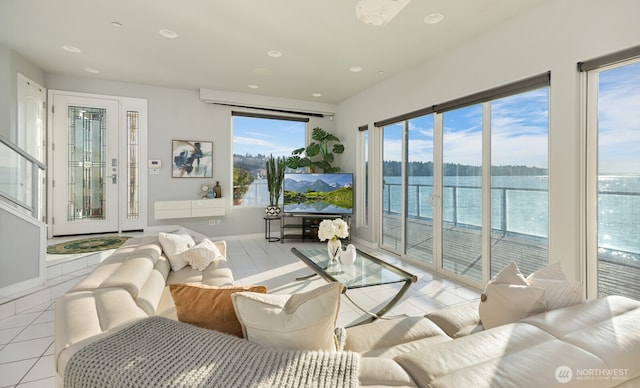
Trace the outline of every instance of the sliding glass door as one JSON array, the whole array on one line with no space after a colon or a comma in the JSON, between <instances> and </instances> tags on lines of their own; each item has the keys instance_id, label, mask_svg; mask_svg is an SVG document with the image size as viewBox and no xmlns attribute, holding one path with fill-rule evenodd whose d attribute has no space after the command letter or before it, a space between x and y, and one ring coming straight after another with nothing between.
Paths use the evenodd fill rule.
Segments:
<instances>
[{"instance_id":1,"label":"sliding glass door","mask_svg":"<svg viewBox=\"0 0 640 388\"><path fill-rule=\"evenodd\" d=\"M515 261L523 274L529 274L548 263L548 87L495 100L490 103L491 117L491 255L490 276L494 276L511 261Z\"/></svg>"},{"instance_id":2,"label":"sliding glass door","mask_svg":"<svg viewBox=\"0 0 640 388\"><path fill-rule=\"evenodd\" d=\"M588 72L588 105L589 117L588 128L589 138L587 142L590 147L587 153L589 169L588 216L588 252L589 264L587 271L590 298L615 294L640 299L640 222L640 121L637 116L640 109L640 60L623 62Z\"/></svg>"},{"instance_id":3,"label":"sliding glass door","mask_svg":"<svg viewBox=\"0 0 640 388\"><path fill-rule=\"evenodd\" d=\"M403 161L404 123L387 125L383 129L382 167L383 173L382 196L382 234L381 245L385 248L394 252L402 254L404 250L404 230L403 201L403 188L402 179Z\"/></svg>"},{"instance_id":4,"label":"sliding glass door","mask_svg":"<svg viewBox=\"0 0 640 388\"><path fill-rule=\"evenodd\" d=\"M443 177L442 198L442 268L479 283L482 279L482 160L483 152L482 129L482 105L473 105L443 113L443 164L442 173Z\"/></svg>"},{"instance_id":5,"label":"sliding glass door","mask_svg":"<svg viewBox=\"0 0 640 388\"><path fill-rule=\"evenodd\" d=\"M540 76L534 82L505 93L504 89L468 100L479 102L447 103L438 111L438 106L411 114L405 119L382 124L382 228L381 247L421 263L427 267L477 286L483 284L510 262L515 260L525 276L548 263L548 77Z\"/></svg>"},{"instance_id":6,"label":"sliding glass door","mask_svg":"<svg viewBox=\"0 0 640 388\"><path fill-rule=\"evenodd\" d=\"M433 148L433 126L434 122L433 114L407 120L406 169L405 190L406 196L406 214L404 218L406 227L406 254L428 264L433 263L433 225L434 221L433 200Z\"/></svg>"},{"instance_id":7,"label":"sliding glass door","mask_svg":"<svg viewBox=\"0 0 640 388\"><path fill-rule=\"evenodd\" d=\"M383 127L383 182L382 247L402 255L408 255L428 264L433 262L433 128L433 115L425 115Z\"/></svg>"}]
</instances>

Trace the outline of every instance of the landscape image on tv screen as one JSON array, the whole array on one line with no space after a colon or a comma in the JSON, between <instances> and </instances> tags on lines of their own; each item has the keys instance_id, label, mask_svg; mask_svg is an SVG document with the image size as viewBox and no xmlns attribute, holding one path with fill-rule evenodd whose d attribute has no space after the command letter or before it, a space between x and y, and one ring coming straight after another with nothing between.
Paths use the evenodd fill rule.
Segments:
<instances>
[{"instance_id":1,"label":"landscape image on tv screen","mask_svg":"<svg viewBox=\"0 0 640 388\"><path fill-rule=\"evenodd\" d=\"M284 213L295 213L328 214L352 214L353 200L353 175L349 173L315 174L311 174L305 173L301 174L285 173L283 188L284 206Z\"/></svg>"}]
</instances>

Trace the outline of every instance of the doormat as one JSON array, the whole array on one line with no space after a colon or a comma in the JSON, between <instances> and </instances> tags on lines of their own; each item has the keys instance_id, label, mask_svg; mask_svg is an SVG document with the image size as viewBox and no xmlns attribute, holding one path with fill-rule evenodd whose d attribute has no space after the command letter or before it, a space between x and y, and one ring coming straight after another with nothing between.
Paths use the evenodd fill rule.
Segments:
<instances>
[{"instance_id":1,"label":"doormat","mask_svg":"<svg viewBox=\"0 0 640 388\"><path fill-rule=\"evenodd\" d=\"M119 247L131 237L114 236L116 237L98 237L75 240L51 245L47 247L47 254L69 254L82 253L115 249Z\"/></svg>"}]
</instances>

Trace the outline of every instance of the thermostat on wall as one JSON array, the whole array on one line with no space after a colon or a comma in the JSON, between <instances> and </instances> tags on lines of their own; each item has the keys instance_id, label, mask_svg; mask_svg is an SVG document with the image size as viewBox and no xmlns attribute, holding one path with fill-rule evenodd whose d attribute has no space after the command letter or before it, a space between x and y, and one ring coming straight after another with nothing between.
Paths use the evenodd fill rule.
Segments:
<instances>
[{"instance_id":1,"label":"thermostat on wall","mask_svg":"<svg viewBox=\"0 0 640 388\"><path fill-rule=\"evenodd\" d=\"M148 160L148 166L150 174L155 175L159 175L160 173L160 169L162 164L161 160Z\"/></svg>"}]
</instances>

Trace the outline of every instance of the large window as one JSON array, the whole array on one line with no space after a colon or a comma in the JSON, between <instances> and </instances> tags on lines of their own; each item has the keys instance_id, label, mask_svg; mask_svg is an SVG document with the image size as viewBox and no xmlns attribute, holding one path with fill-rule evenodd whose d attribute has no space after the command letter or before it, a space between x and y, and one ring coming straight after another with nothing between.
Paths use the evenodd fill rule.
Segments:
<instances>
[{"instance_id":1,"label":"large window","mask_svg":"<svg viewBox=\"0 0 640 388\"><path fill-rule=\"evenodd\" d=\"M483 153L482 132L482 105L473 105L443 113L443 170L442 205L443 228L442 237L443 252L442 267L461 276L478 282L482 281L482 207L482 157Z\"/></svg>"},{"instance_id":2,"label":"large window","mask_svg":"<svg viewBox=\"0 0 640 388\"><path fill-rule=\"evenodd\" d=\"M376 123L382 131L382 217L381 246L475 285L488 280L511 261L516 261L523 273L528 274L548 263L548 126L549 74L544 74L523 81Z\"/></svg>"},{"instance_id":3,"label":"large window","mask_svg":"<svg viewBox=\"0 0 640 388\"><path fill-rule=\"evenodd\" d=\"M360 186L358 190L361 194L358 196L360 205L359 210L360 215L359 220L359 227L367 227L369 223L369 136L368 125L359 126L359 141L361 157L360 164L358 168L359 174L361 177L358 181Z\"/></svg>"},{"instance_id":4,"label":"large window","mask_svg":"<svg viewBox=\"0 0 640 388\"><path fill-rule=\"evenodd\" d=\"M491 121L491 276L496 274L511 261L515 261L523 273L528 274L547 264L548 260L548 94L548 87L495 100L490 103Z\"/></svg>"},{"instance_id":5,"label":"large window","mask_svg":"<svg viewBox=\"0 0 640 388\"><path fill-rule=\"evenodd\" d=\"M233 188L234 206L269 206L269 195L267 187L265 167L266 157L290 156L293 150L305 146L306 124L308 120L303 118L281 117L233 112Z\"/></svg>"},{"instance_id":6,"label":"large window","mask_svg":"<svg viewBox=\"0 0 640 388\"><path fill-rule=\"evenodd\" d=\"M595 68L587 72L588 88L588 149L587 153L589 190L587 195L588 213L588 249L589 265L587 269L590 298L616 294L640 299L640 222L640 126L638 115L640 108L640 58Z\"/></svg>"},{"instance_id":7,"label":"large window","mask_svg":"<svg viewBox=\"0 0 640 388\"><path fill-rule=\"evenodd\" d=\"M406 201L407 205L405 222L406 226L406 253L411 256L427 263L432 263L433 247L433 210L432 206L433 182L433 115L429 114L407 120L407 142L406 147L407 151L406 184Z\"/></svg>"},{"instance_id":8,"label":"large window","mask_svg":"<svg viewBox=\"0 0 640 388\"><path fill-rule=\"evenodd\" d=\"M382 146L383 162L382 170L383 174L382 211L383 209L382 236L382 245L388 249L403 253L403 219L402 206L403 200L402 170L403 130L404 126L403 123L387 125L383 129L383 142Z\"/></svg>"}]
</instances>

